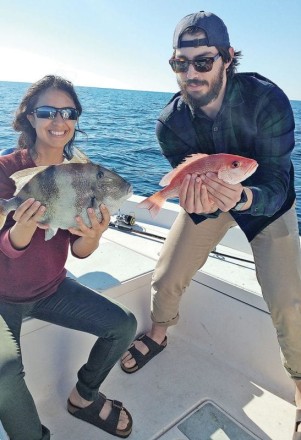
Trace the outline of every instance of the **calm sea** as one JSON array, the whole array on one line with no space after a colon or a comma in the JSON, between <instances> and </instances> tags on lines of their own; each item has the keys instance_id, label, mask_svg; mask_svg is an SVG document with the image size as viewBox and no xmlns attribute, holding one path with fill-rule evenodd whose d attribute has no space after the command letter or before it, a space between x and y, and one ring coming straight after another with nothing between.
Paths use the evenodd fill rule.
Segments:
<instances>
[{"instance_id":1,"label":"calm sea","mask_svg":"<svg viewBox=\"0 0 301 440\"><path fill-rule=\"evenodd\" d=\"M88 136L78 135L76 143L93 161L116 171L133 185L135 194L147 196L160 189L158 183L162 176L170 170L170 166L166 159L161 155L155 136L155 122L161 110L171 97L171 93L152 92L80 87L75 87L83 107L83 113L80 119L80 127ZM11 127L13 115L29 84L25 83L0 82L0 100L3 109L0 113L0 149L14 147L17 141L17 135ZM299 222L299 229L301 233L301 101L291 101L295 117L296 127L295 134L296 144L292 158L295 168L295 175L297 198L297 207Z\"/></svg>"}]
</instances>

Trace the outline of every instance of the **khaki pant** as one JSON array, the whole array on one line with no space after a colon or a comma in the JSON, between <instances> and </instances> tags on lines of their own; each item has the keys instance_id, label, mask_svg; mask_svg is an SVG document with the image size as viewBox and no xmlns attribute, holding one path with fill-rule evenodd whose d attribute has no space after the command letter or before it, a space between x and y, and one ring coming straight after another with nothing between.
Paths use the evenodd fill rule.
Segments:
<instances>
[{"instance_id":1,"label":"khaki pant","mask_svg":"<svg viewBox=\"0 0 301 440\"><path fill-rule=\"evenodd\" d=\"M271 315L283 356L283 363L291 377L295 379L301 379L301 265L300 244L296 212L294 207L260 232L250 243L253 251L256 268L256 274ZM168 326L176 324L179 318L179 305L182 295L196 271L202 267L207 259L209 254L221 240L230 227L237 224L229 213L221 213L217 219L208 219L196 226L187 213L181 210L165 242L153 276L152 285L152 301L151 310L153 323Z\"/></svg>"}]
</instances>

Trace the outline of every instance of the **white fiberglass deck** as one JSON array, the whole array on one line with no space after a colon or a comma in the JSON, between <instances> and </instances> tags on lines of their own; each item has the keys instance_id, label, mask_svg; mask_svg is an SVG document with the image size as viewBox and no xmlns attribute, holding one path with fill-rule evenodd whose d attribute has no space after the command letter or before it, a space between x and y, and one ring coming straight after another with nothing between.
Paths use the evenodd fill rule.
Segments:
<instances>
[{"instance_id":1,"label":"white fiberglass deck","mask_svg":"<svg viewBox=\"0 0 301 440\"><path fill-rule=\"evenodd\" d=\"M287 440L291 438L294 423L293 386L282 368L277 341L271 321L259 292L253 265L246 263L243 269L241 264L227 258L221 259L211 256L202 271L197 273L182 301L180 323L170 329L167 348L139 372L128 376L116 364L101 390L109 397L121 400L133 415L134 428L129 440L227 440L243 440L228 436L218 428L214 432L202 427L200 419L187 427L186 419L206 403L210 403L229 415L230 419L244 427L251 438L278 440ZM66 399L76 380L76 371L86 359L95 337L34 320L28 320L23 327L22 346L27 383L34 397L42 422L50 429L53 440L113 440L112 436L69 415L66 410ZM114 229L109 229L100 247L93 256L83 262L70 259L68 266L70 273L81 281L120 301L134 311L139 323L138 333L150 327L149 308L151 274L162 245L162 240L130 235ZM150 232L162 235L168 231L153 227ZM246 259L252 258L248 254L242 253ZM189 434L189 429L201 431ZM228 250L224 247L219 247L223 252Z\"/></svg>"}]
</instances>

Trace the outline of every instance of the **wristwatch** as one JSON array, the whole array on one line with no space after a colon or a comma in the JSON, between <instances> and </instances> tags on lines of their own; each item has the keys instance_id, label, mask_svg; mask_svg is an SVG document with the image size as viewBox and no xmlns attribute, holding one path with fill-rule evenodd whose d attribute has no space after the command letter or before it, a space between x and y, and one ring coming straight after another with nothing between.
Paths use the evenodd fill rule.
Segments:
<instances>
[{"instance_id":1,"label":"wristwatch","mask_svg":"<svg viewBox=\"0 0 301 440\"><path fill-rule=\"evenodd\" d=\"M237 203L232 209L232 210L237 211L243 210L242 209L248 200L247 194L246 193L244 189L242 191L240 200Z\"/></svg>"}]
</instances>

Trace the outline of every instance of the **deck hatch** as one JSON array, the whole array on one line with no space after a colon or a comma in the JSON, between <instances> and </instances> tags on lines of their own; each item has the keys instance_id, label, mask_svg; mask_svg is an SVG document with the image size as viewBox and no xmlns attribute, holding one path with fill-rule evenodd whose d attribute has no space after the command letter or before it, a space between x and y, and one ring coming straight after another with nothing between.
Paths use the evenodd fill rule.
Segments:
<instances>
[{"instance_id":1,"label":"deck hatch","mask_svg":"<svg viewBox=\"0 0 301 440\"><path fill-rule=\"evenodd\" d=\"M176 427L190 440L250 440L259 439L255 435L248 431L233 418L213 403L208 401Z\"/></svg>"}]
</instances>

